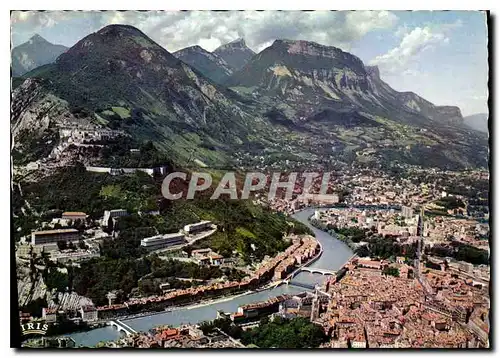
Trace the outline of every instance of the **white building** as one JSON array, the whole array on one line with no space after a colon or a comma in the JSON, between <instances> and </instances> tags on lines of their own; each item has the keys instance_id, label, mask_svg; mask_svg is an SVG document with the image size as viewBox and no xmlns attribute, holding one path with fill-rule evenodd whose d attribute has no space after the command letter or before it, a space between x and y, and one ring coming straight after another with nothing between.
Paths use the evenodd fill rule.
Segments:
<instances>
[{"instance_id":1,"label":"white building","mask_svg":"<svg viewBox=\"0 0 500 358\"><path fill-rule=\"evenodd\" d=\"M31 162L27 164L26 167L27 170L37 170L41 167L40 166L39 162Z\"/></svg>"},{"instance_id":2,"label":"white building","mask_svg":"<svg viewBox=\"0 0 500 358\"><path fill-rule=\"evenodd\" d=\"M87 216L87 214L83 212L63 212L63 213L61 218L65 220L71 220L73 221L78 220L82 220L82 221L86 220Z\"/></svg>"},{"instance_id":3,"label":"white building","mask_svg":"<svg viewBox=\"0 0 500 358\"><path fill-rule=\"evenodd\" d=\"M186 232L188 234L197 233L195 232L203 231L209 228L211 228L212 224L212 222L210 221L203 221L193 224L189 224L184 226L184 232Z\"/></svg>"},{"instance_id":4,"label":"white building","mask_svg":"<svg viewBox=\"0 0 500 358\"><path fill-rule=\"evenodd\" d=\"M154 250L176 245L178 245L186 243L185 237L183 233L171 233L173 234L168 234L153 236L154 237L145 238L141 240L141 247L145 248L149 250Z\"/></svg>"},{"instance_id":5,"label":"white building","mask_svg":"<svg viewBox=\"0 0 500 358\"><path fill-rule=\"evenodd\" d=\"M104 211L104 215L103 217L102 224L103 226L107 226L109 224L109 220L114 218L119 217L127 216L128 214L128 212L126 210L122 209L115 209L113 210L108 210Z\"/></svg>"},{"instance_id":6,"label":"white building","mask_svg":"<svg viewBox=\"0 0 500 358\"><path fill-rule=\"evenodd\" d=\"M95 306L84 306L80 308L80 312L82 317L83 322L88 322L97 321L98 319L98 312Z\"/></svg>"},{"instance_id":7,"label":"white building","mask_svg":"<svg viewBox=\"0 0 500 358\"><path fill-rule=\"evenodd\" d=\"M351 343L352 348L366 348L366 341L365 341L361 339L357 340L353 340Z\"/></svg>"}]
</instances>

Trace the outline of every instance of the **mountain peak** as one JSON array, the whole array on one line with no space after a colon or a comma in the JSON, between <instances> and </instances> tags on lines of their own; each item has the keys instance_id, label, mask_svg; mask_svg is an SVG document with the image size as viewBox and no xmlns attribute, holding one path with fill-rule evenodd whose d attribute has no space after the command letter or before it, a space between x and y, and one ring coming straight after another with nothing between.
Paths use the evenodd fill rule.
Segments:
<instances>
[{"instance_id":1,"label":"mountain peak","mask_svg":"<svg viewBox=\"0 0 500 358\"><path fill-rule=\"evenodd\" d=\"M236 45L238 45L242 47L246 47L246 43L244 39L245 38L238 38L230 42L229 43L229 44Z\"/></svg>"},{"instance_id":2,"label":"mountain peak","mask_svg":"<svg viewBox=\"0 0 500 358\"><path fill-rule=\"evenodd\" d=\"M262 57L267 56L269 61L284 60L289 62L287 63L293 67L304 70L330 68L334 68L341 69L348 68L360 75L367 75L363 63L358 57L333 46L324 45L310 41L282 39L276 39L272 45L261 52L258 56Z\"/></svg>"},{"instance_id":3,"label":"mountain peak","mask_svg":"<svg viewBox=\"0 0 500 358\"><path fill-rule=\"evenodd\" d=\"M82 66L94 66L98 67L107 66L132 69L134 66L148 64L151 66L165 65L177 68L180 62L169 52L151 39L141 31L133 26L125 25L109 25L83 38L57 59L56 63L67 71L71 71Z\"/></svg>"},{"instance_id":4,"label":"mountain peak","mask_svg":"<svg viewBox=\"0 0 500 358\"><path fill-rule=\"evenodd\" d=\"M189 52L210 53L209 52L205 50L205 49L198 45L193 45L179 50L173 53L174 55L181 54Z\"/></svg>"},{"instance_id":5,"label":"mountain peak","mask_svg":"<svg viewBox=\"0 0 500 358\"><path fill-rule=\"evenodd\" d=\"M241 68L249 61L251 57L255 55L255 52L249 48L243 38L239 38L226 44L220 46L212 52L219 56L227 62L231 66L234 71Z\"/></svg>"},{"instance_id":6,"label":"mountain peak","mask_svg":"<svg viewBox=\"0 0 500 358\"><path fill-rule=\"evenodd\" d=\"M37 33L35 33L29 40L30 43L48 43L48 41Z\"/></svg>"},{"instance_id":7,"label":"mountain peak","mask_svg":"<svg viewBox=\"0 0 500 358\"><path fill-rule=\"evenodd\" d=\"M272 47L282 47L286 48L288 53L293 54L301 54L299 53L308 54L326 53L337 54L347 54L339 48L332 46L323 45L312 41L300 40L278 39L273 42ZM351 54L348 55L352 56Z\"/></svg>"},{"instance_id":8,"label":"mountain peak","mask_svg":"<svg viewBox=\"0 0 500 358\"><path fill-rule=\"evenodd\" d=\"M134 26L121 24L111 24L113 25L108 25L97 31L97 34L104 35L116 35L121 36L126 35L130 36L131 35L147 37L144 33Z\"/></svg>"},{"instance_id":9,"label":"mountain peak","mask_svg":"<svg viewBox=\"0 0 500 358\"><path fill-rule=\"evenodd\" d=\"M238 38L228 43L222 45L215 49L214 52L218 52L230 50L241 50L254 53L246 44L245 40L242 38Z\"/></svg>"},{"instance_id":10,"label":"mountain peak","mask_svg":"<svg viewBox=\"0 0 500 358\"><path fill-rule=\"evenodd\" d=\"M51 43L38 34L34 34L29 40L17 46L12 48L11 54L12 58L12 72L14 76L20 76L33 69L40 66L54 62L58 56L68 49L67 47Z\"/></svg>"}]
</instances>

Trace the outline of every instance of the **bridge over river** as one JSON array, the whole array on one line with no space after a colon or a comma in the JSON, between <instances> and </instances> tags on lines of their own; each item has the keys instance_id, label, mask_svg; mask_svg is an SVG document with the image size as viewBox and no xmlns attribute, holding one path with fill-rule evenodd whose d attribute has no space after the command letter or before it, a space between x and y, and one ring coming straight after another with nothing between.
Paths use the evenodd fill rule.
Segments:
<instances>
[{"instance_id":1,"label":"bridge over river","mask_svg":"<svg viewBox=\"0 0 500 358\"><path fill-rule=\"evenodd\" d=\"M336 275L338 271L332 270L318 268L310 267L305 266L307 267L303 267L296 271L298 273L302 271L309 272L314 274L315 273L323 275Z\"/></svg>"},{"instance_id":2,"label":"bridge over river","mask_svg":"<svg viewBox=\"0 0 500 358\"><path fill-rule=\"evenodd\" d=\"M125 334L130 335L131 335L138 332L127 324L119 320L113 320L106 323L110 326L116 327L117 330L125 332Z\"/></svg>"}]
</instances>

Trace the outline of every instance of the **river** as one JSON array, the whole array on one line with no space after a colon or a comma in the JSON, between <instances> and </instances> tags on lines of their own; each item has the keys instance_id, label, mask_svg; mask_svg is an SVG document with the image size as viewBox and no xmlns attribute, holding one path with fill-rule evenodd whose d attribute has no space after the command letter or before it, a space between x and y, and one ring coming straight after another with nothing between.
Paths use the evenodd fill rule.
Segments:
<instances>
[{"instance_id":1,"label":"river","mask_svg":"<svg viewBox=\"0 0 500 358\"><path fill-rule=\"evenodd\" d=\"M222 298L211 303L190 306L163 313L131 319L122 321L138 331L146 331L155 326L166 324L176 326L187 323L195 324L205 320L211 320L216 318L217 310L222 310L226 312L235 312L239 306L254 302L263 301L281 294L292 294L306 291L303 288L291 285L281 285L274 288L244 295L239 295L232 297ZM312 267L333 270L338 270L353 254L352 250L343 243L327 233L313 227L309 224L308 219L314 213L314 209L309 208L292 215L295 219L303 223L313 230L316 238L321 244L323 248L323 252L319 259L309 266ZM94 346L101 341L115 340L121 337L123 333L119 333L114 327L108 326L88 331L67 334L75 340L77 346ZM313 284L322 282L326 277L319 274L314 274L306 272L301 272L291 281Z\"/></svg>"}]
</instances>

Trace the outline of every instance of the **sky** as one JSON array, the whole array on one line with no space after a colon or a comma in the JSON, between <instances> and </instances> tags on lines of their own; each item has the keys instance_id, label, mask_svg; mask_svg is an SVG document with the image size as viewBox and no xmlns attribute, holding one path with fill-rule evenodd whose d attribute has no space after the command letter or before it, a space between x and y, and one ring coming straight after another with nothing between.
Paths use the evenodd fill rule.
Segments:
<instances>
[{"instance_id":1,"label":"sky","mask_svg":"<svg viewBox=\"0 0 500 358\"><path fill-rule=\"evenodd\" d=\"M474 11L262 11L153 11L146 12L128 11L44 11L12 11L11 16L11 34L13 47L25 42L34 34L38 34L53 43L71 46L87 35L109 24L128 24L136 27L171 52L189 46L198 45L211 52L220 45L239 38L244 38L248 46L258 53L277 39L306 40L340 48L357 56L367 65L375 65L379 67L382 79L399 91L412 91L437 105L458 105L464 116L483 112L487 114L488 82L488 39L485 13Z\"/></svg>"}]
</instances>

